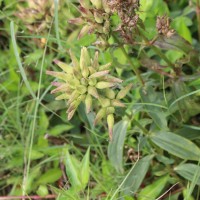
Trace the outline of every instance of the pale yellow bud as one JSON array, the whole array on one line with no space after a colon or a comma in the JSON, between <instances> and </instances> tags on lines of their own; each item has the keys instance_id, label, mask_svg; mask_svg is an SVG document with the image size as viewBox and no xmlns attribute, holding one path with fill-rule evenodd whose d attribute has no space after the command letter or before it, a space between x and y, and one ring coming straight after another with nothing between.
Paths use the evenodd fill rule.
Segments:
<instances>
[{"instance_id":1,"label":"pale yellow bud","mask_svg":"<svg viewBox=\"0 0 200 200\"><path fill-rule=\"evenodd\" d=\"M115 86L115 84L110 82L101 81L96 84L96 88L101 89L109 88Z\"/></svg>"},{"instance_id":2,"label":"pale yellow bud","mask_svg":"<svg viewBox=\"0 0 200 200\"><path fill-rule=\"evenodd\" d=\"M111 141L112 139L113 132L114 120L114 115L113 114L109 114L107 117L107 121L109 133L109 137Z\"/></svg>"},{"instance_id":3,"label":"pale yellow bud","mask_svg":"<svg viewBox=\"0 0 200 200\"><path fill-rule=\"evenodd\" d=\"M119 93L118 93L116 98L119 99L120 99L124 98L132 87L132 84L130 84L125 87L126 88L121 89Z\"/></svg>"},{"instance_id":4,"label":"pale yellow bud","mask_svg":"<svg viewBox=\"0 0 200 200\"><path fill-rule=\"evenodd\" d=\"M86 98L85 99L86 111L88 114L91 110L92 106L92 98L90 94L87 94Z\"/></svg>"}]
</instances>

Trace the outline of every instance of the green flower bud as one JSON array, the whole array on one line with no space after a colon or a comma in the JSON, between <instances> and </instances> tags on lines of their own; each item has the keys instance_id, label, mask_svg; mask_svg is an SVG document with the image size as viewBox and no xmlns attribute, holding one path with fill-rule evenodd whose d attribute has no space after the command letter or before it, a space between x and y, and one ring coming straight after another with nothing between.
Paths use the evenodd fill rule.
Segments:
<instances>
[{"instance_id":1,"label":"green flower bud","mask_svg":"<svg viewBox=\"0 0 200 200\"><path fill-rule=\"evenodd\" d=\"M109 114L107 117L107 121L109 133L109 137L111 141L112 139L113 132L114 120L114 115L113 114Z\"/></svg>"},{"instance_id":2,"label":"green flower bud","mask_svg":"<svg viewBox=\"0 0 200 200\"><path fill-rule=\"evenodd\" d=\"M99 14L99 13L94 11L94 17L96 22L100 24L103 23L103 16Z\"/></svg>"},{"instance_id":3,"label":"green flower bud","mask_svg":"<svg viewBox=\"0 0 200 200\"><path fill-rule=\"evenodd\" d=\"M79 62L77 58L75 56L71 50L69 50L71 61L72 59L72 63L74 67L79 68Z\"/></svg>"},{"instance_id":4,"label":"green flower bud","mask_svg":"<svg viewBox=\"0 0 200 200\"><path fill-rule=\"evenodd\" d=\"M99 97L98 93L95 87L91 86L88 86L88 93L98 99Z\"/></svg>"},{"instance_id":5,"label":"green flower bud","mask_svg":"<svg viewBox=\"0 0 200 200\"><path fill-rule=\"evenodd\" d=\"M105 93L106 97L108 97L110 99L114 99L115 97L115 93L112 89L108 88L106 88Z\"/></svg>"},{"instance_id":6,"label":"green flower bud","mask_svg":"<svg viewBox=\"0 0 200 200\"><path fill-rule=\"evenodd\" d=\"M73 116L76 110L75 108L73 111L72 109L72 111L68 113L68 120L72 120L71 119Z\"/></svg>"},{"instance_id":7,"label":"green flower bud","mask_svg":"<svg viewBox=\"0 0 200 200\"><path fill-rule=\"evenodd\" d=\"M92 98L90 94L87 94L86 98L85 99L86 111L88 114L91 110L92 106Z\"/></svg>"},{"instance_id":8,"label":"green flower bud","mask_svg":"<svg viewBox=\"0 0 200 200\"><path fill-rule=\"evenodd\" d=\"M90 57L88 51L86 47L83 47L81 50L80 65L81 70L83 70L83 69L88 67L88 65L89 67L91 63L90 62Z\"/></svg>"},{"instance_id":9,"label":"green flower bud","mask_svg":"<svg viewBox=\"0 0 200 200\"><path fill-rule=\"evenodd\" d=\"M58 92L66 92L70 93L71 91L71 90L68 84L63 84L61 85L55 89L51 91L51 94Z\"/></svg>"},{"instance_id":10,"label":"green flower bud","mask_svg":"<svg viewBox=\"0 0 200 200\"><path fill-rule=\"evenodd\" d=\"M60 79L62 80L66 80L64 81L69 80L67 79L71 76L65 73L61 72L48 71L47 69L46 74L47 74Z\"/></svg>"},{"instance_id":11,"label":"green flower bud","mask_svg":"<svg viewBox=\"0 0 200 200\"><path fill-rule=\"evenodd\" d=\"M60 95L55 98L55 100L58 100L69 99L71 95L66 93L64 93Z\"/></svg>"},{"instance_id":12,"label":"green flower bud","mask_svg":"<svg viewBox=\"0 0 200 200\"><path fill-rule=\"evenodd\" d=\"M106 116L106 110L107 109L103 108L99 110L94 121L94 125L96 125L98 122L99 124L99 122L102 118Z\"/></svg>"},{"instance_id":13,"label":"green flower bud","mask_svg":"<svg viewBox=\"0 0 200 200\"><path fill-rule=\"evenodd\" d=\"M109 72L109 70L106 70L102 71L96 72L89 76L89 78L96 78L104 76L108 74Z\"/></svg>"},{"instance_id":14,"label":"green flower bud","mask_svg":"<svg viewBox=\"0 0 200 200\"><path fill-rule=\"evenodd\" d=\"M122 102L117 99L113 99L111 102L112 105L116 107L125 107L125 106Z\"/></svg>"},{"instance_id":15,"label":"green flower bud","mask_svg":"<svg viewBox=\"0 0 200 200\"><path fill-rule=\"evenodd\" d=\"M88 67L89 71L91 75L97 72L96 71L93 67L92 67Z\"/></svg>"},{"instance_id":16,"label":"green flower bud","mask_svg":"<svg viewBox=\"0 0 200 200\"><path fill-rule=\"evenodd\" d=\"M80 94L79 93L77 90L74 90L72 94L71 94L69 99L67 103L69 105L70 104L78 98Z\"/></svg>"},{"instance_id":17,"label":"green flower bud","mask_svg":"<svg viewBox=\"0 0 200 200\"><path fill-rule=\"evenodd\" d=\"M99 67L99 71L102 71L110 69L111 63L108 63Z\"/></svg>"},{"instance_id":18,"label":"green flower bud","mask_svg":"<svg viewBox=\"0 0 200 200\"><path fill-rule=\"evenodd\" d=\"M106 115L113 114L115 112L115 108L113 107L107 107L106 111Z\"/></svg>"},{"instance_id":19,"label":"green flower bud","mask_svg":"<svg viewBox=\"0 0 200 200\"><path fill-rule=\"evenodd\" d=\"M97 50L95 53L94 59L92 63L92 67L95 69L98 69L99 65L98 60L99 56L99 52Z\"/></svg>"},{"instance_id":20,"label":"green flower bud","mask_svg":"<svg viewBox=\"0 0 200 200\"><path fill-rule=\"evenodd\" d=\"M117 95L116 99L120 99L124 98L132 87L132 84L127 85L125 88L124 88L120 90L120 91Z\"/></svg>"},{"instance_id":21,"label":"green flower bud","mask_svg":"<svg viewBox=\"0 0 200 200\"><path fill-rule=\"evenodd\" d=\"M84 36L91 30L91 26L87 25L83 26L83 27L80 32L78 36L78 39L82 38Z\"/></svg>"},{"instance_id":22,"label":"green flower bud","mask_svg":"<svg viewBox=\"0 0 200 200\"><path fill-rule=\"evenodd\" d=\"M62 69L64 69L62 70L69 74L72 74L73 72L73 68L67 64L62 62L58 60L54 60L55 63Z\"/></svg>"},{"instance_id":23,"label":"green flower bud","mask_svg":"<svg viewBox=\"0 0 200 200\"><path fill-rule=\"evenodd\" d=\"M81 94L82 94L86 93L87 89L87 87L82 85L78 85L77 87L77 91Z\"/></svg>"},{"instance_id":24,"label":"green flower bud","mask_svg":"<svg viewBox=\"0 0 200 200\"><path fill-rule=\"evenodd\" d=\"M110 99L101 97L100 96L99 100L103 108L104 107L109 107L111 102L110 103Z\"/></svg>"},{"instance_id":25,"label":"green flower bud","mask_svg":"<svg viewBox=\"0 0 200 200\"><path fill-rule=\"evenodd\" d=\"M96 84L96 88L101 89L109 88L115 86L115 84L110 82L101 81Z\"/></svg>"},{"instance_id":26,"label":"green flower bud","mask_svg":"<svg viewBox=\"0 0 200 200\"><path fill-rule=\"evenodd\" d=\"M104 9L106 13L110 13L110 8L107 2L107 0L102 0L102 4Z\"/></svg>"},{"instance_id":27,"label":"green flower bud","mask_svg":"<svg viewBox=\"0 0 200 200\"><path fill-rule=\"evenodd\" d=\"M98 9L101 9L102 8L102 4L101 0L90 0L93 5Z\"/></svg>"},{"instance_id":28,"label":"green flower bud","mask_svg":"<svg viewBox=\"0 0 200 200\"><path fill-rule=\"evenodd\" d=\"M98 81L94 78L90 79L89 78L88 84L91 86L95 86L97 82Z\"/></svg>"},{"instance_id":29,"label":"green flower bud","mask_svg":"<svg viewBox=\"0 0 200 200\"><path fill-rule=\"evenodd\" d=\"M83 78L81 78L81 84L85 86L89 85L88 84L88 83L87 79Z\"/></svg>"}]
</instances>

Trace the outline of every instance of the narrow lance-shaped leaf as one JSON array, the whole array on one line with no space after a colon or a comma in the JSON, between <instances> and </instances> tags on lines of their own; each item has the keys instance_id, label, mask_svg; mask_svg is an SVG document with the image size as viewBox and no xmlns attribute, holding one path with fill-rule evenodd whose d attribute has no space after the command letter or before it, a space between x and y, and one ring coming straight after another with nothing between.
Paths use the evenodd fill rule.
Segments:
<instances>
[{"instance_id":1,"label":"narrow lance-shaped leaf","mask_svg":"<svg viewBox=\"0 0 200 200\"><path fill-rule=\"evenodd\" d=\"M198 185L200 186L200 166L198 165L197 165L190 163L185 163L175 167L174 169L179 175L188 180L192 182L193 181Z\"/></svg>"},{"instance_id":2,"label":"narrow lance-shaped leaf","mask_svg":"<svg viewBox=\"0 0 200 200\"><path fill-rule=\"evenodd\" d=\"M113 132L113 137L112 141L110 141L108 148L108 157L110 161L115 168L118 172L123 173L123 148L124 142L126 135L128 123L127 121L121 121L114 125Z\"/></svg>"},{"instance_id":3,"label":"narrow lance-shaped leaf","mask_svg":"<svg viewBox=\"0 0 200 200\"><path fill-rule=\"evenodd\" d=\"M85 189L85 187L87 184L89 180L90 170L89 164L90 162L89 158L90 154L90 149L89 147L81 163L81 168L80 175L83 189L84 187Z\"/></svg>"},{"instance_id":4,"label":"narrow lance-shaped leaf","mask_svg":"<svg viewBox=\"0 0 200 200\"><path fill-rule=\"evenodd\" d=\"M176 134L170 132L166 132L165 131L161 132L158 132L151 135L150 138L152 141L154 143L161 148L165 150L174 155L183 159L190 160L195 160L199 161L200 155L200 150L194 143L187 139Z\"/></svg>"},{"instance_id":5,"label":"narrow lance-shaped leaf","mask_svg":"<svg viewBox=\"0 0 200 200\"><path fill-rule=\"evenodd\" d=\"M151 161L154 156L152 155L148 155L140 160L134 165L133 166L130 171L129 170L128 176L125 181L122 187L122 189L123 193L127 195L130 194L132 195L133 194L136 192L142 183L147 172L149 168Z\"/></svg>"}]
</instances>

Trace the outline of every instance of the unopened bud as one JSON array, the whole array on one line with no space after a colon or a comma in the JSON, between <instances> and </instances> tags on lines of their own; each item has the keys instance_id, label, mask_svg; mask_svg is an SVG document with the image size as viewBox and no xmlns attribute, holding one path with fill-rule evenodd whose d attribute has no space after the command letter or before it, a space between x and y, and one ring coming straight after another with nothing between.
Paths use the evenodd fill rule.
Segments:
<instances>
[{"instance_id":1,"label":"unopened bud","mask_svg":"<svg viewBox=\"0 0 200 200\"><path fill-rule=\"evenodd\" d=\"M114 115L113 114L109 114L107 117L107 121L109 133L109 137L111 141L112 139L113 132L114 120Z\"/></svg>"},{"instance_id":2,"label":"unopened bud","mask_svg":"<svg viewBox=\"0 0 200 200\"><path fill-rule=\"evenodd\" d=\"M85 99L86 111L88 114L91 110L92 106L92 98L90 94L87 94L86 98Z\"/></svg>"},{"instance_id":3,"label":"unopened bud","mask_svg":"<svg viewBox=\"0 0 200 200\"><path fill-rule=\"evenodd\" d=\"M109 72L109 70L106 70L102 71L96 72L89 76L89 78L96 78L107 75Z\"/></svg>"},{"instance_id":4,"label":"unopened bud","mask_svg":"<svg viewBox=\"0 0 200 200\"><path fill-rule=\"evenodd\" d=\"M112 89L108 88L105 90L105 95L110 99L114 99L115 97L115 93Z\"/></svg>"},{"instance_id":5,"label":"unopened bud","mask_svg":"<svg viewBox=\"0 0 200 200\"><path fill-rule=\"evenodd\" d=\"M106 116L106 110L107 109L103 108L99 110L94 121L94 125L96 125L98 122L99 124L99 122L102 118Z\"/></svg>"},{"instance_id":6,"label":"unopened bud","mask_svg":"<svg viewBox=\"0 0 200 200\"><path fill-rule=\"evenodd\" d=\"M99 97L100 104L101 102L102 107L106 107L110 106L110 99L101 97L100 99Z\"/></svg>"},{"instance_id":7,"label":"unopened bud","mask_svg":"<svg viewBox=\"0 0 200 200\"><path fill-rule=\"evenodd\" d=\"M109 88L115 86L115 84L110 82L101 81L96 84L96 88L101 89Z\"/></svg>"},{"instance_id":8,"label":"unopened bud","mask_svg":"<svg viewBox=\"0 0 200 200\"><path fill-rule=\"evenodd\" d=\"M101 0L90 0L91 2L95 7L95 8L100 9L102 8L102 4Z\"/></svg>"},{"instance_id":9,"label":"unopened bud","mask_svg":"<svg viewBox=\"0 0 200 200\"><path fill-rule=\"evenodd\" d=\"M64 93L60 95L55 98L55 100L58 100L69 99L71 95L67 94L68 93Z\"/></svg>"},{"instance_id":10,"label":"unopened bud","mask_svg":"<svg viewBox=\"0 0 200 200\"><path fill-rule=\"evenodd\" d=\"M88 86L88 93L98 99L99 97L98 93L95 87L91 86Z\"/></svg>"},{"instance_id":11,"label":"unopened bud","mask_svg":"<svg viewBox=\"0 0 200 200\"><path fill-rule=\"evenodd\" d=\"M94 17L96 22L100 24L103 23L103 16L99 14L99 13L94 11Z\"/></svg>"},{"instance_id":12,"label":"unopened bud","mask_svg":"<svg viewBox=\"0 0 200 200\"><path fill-rule=\"evenodd\" d=\"M115 108L113 107L107 107L106 111L106 115L113 114L115 112Z\"/></svg>"},{"instance_id":13,"label":"unopened bud","mask_svg":"<svg viewBox=\"0 0 200 200\"><path fill-rule=\"evenodd\" d=\"M126 88L121 89L119 93L118 93L116 98L119 99L120 99L124 98L132 87L132 84L130 84L125 87Z\"/></svg>"},{"instance_id":14,"label":"unopened bud","mask_svg":"<svg viewBox=\"0 0 200 200\"><path fill-rule=\"evenodd\" d=\"M125 107L125 106L121 101L117 99L113 99L111 102L112 105L116 107Z\"/></svg>"},{"instance_id":15,"label":"unopened bud","mask_svg":"<svg viewBox=\"0 0 200 200\"><path fill-rule=\"evenodd\" d=\"M71 50L69 50L71 60L72 60L73 67L79 68L79 62L77 58L75 56Z\"/></svg>"},{"instance_id":16,"label":"unopened bud","mask_svg":"<svg viewBox=\"0 0 200 200\"><path fill-rule=\"evenodd\" d=\"M64 69L62 70L69 74L71 74L73 72L73 68L67 64L62 62L58 60L54 60L55 63L62 69Z\"/></svg>"}]
</instances>

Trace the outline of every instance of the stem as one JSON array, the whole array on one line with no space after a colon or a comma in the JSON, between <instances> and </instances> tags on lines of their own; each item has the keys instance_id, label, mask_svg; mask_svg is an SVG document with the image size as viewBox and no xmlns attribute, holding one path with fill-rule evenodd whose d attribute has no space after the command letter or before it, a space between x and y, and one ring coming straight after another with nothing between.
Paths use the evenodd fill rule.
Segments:
<instances>
[{"instance_id":1,"label":"stem","mask_svg":"<svg viewBox=\"0 0 200 200\"><path fill-rule=\"evenodd\" d=\"M161 49L158 49L155 45L154 47L150 41L149 43L149 41L146 37L142 32L140 28L139 27L139 31L142 37L146 43L150 48L152 48L153 51L158 55L170 66L174 66L174 64L164 55L166 54L164 54L159 50Z\"/></svg>"},{"instance_id":2,"label":"stem","mask_svg":"<svg viewBox=\"0 0 200 200\"><path fill-rule=\"evenodd\" d=\"M133 119L133 123L139 128L143 131L144 134L149 135L149 131L140 124L137 120Z\"/></svg>"},{"instance_id":3,"label":"stem","mask_svg":"<svg viewBox=\"0 0 200 200\"><path fill-rule=\"evenodd\" d=\"M196 5L196 11L197 19L198 33L198 38L200 43L200 0L197 0Z\"/></svg>"},{"instance_id":4,"label":"stem","mask_svg":"<svg viewBox=\"0 0 200 200\"><path fill-rule=\"evenodd\" d=\"M127 59L130 65L131 65L136 76L140 82L143 87L145 84L140 74L140 73L136 67L133 63L129 56L128 55L123 45L122 44L118 47L120 47L123 53ZM114 34L112 35L115 40L118 44L120 44L119 39L118 41L117 36L116 38Z\"/></svg>"}]
</instances>

